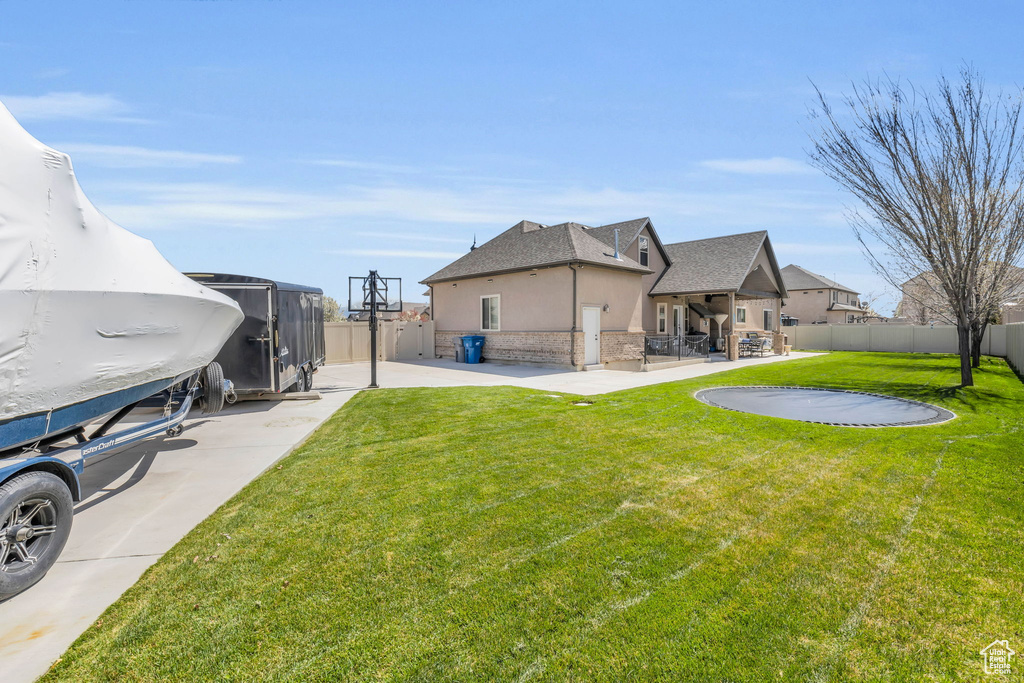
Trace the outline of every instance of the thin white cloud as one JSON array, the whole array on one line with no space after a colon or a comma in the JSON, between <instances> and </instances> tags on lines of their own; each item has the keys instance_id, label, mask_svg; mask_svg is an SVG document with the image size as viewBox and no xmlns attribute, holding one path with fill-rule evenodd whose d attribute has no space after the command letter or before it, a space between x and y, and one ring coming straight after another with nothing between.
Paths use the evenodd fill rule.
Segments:
<instances>
[{"instance_id":1,"label":"thin white cloud","mask_svg":"<svg viewBox=\"0 0 1024 683\"><path fill-rule=\"evenodd\" d=\"M753 175L785 175L811 173L813 169L802 161L783 157L772 157L759 159L726 159L708 160L700 162L700 166L713 170L729 173Z\"/></svg>"},{"instance_id":2,"label":"thin white cloud","mask_svg":"<svg viewBox=\"0 0 1024 683\"><path fill-rule=\"evenodd\" d=\"M375 232L367 231L358 231L353 234L360 236L381 239L424 242L435 243L464 244L467 240L464 238L430 236L412 233Z\"/></svg>"},{"instance_id":3,"label":"thin white cloud","mask_svg":"<svg viewBox=\"0 0 1024 683\"><path fill-rule=\"evenodd\" d=\"M377 249L345 249L341 250L331 250L330 253L339 255L372 256L377 256L401 258L434 259L444 259L449 260L458 258L464 255L466 252L452 252L405 250Z\"/></svg>"},{"instance_id":4,"label":"thin white cloud","mask_svg":"<svg viewBox=\"0 0 1024 683\"><path fill-rule=\"evenodd\" d=\"M526 187L491 184L467 184L446 188L417 185L347 185L315 192L287 191L272 188L200 183L121 183L96 186L98 204L112 218L128 227L167 229L212 226L271 229L289 221L328 229L361 221L358 230L383 223L408 225L410 235L438 233L438 226L469 226L486 231L507 227L523 219L552 224L570 220L595 225L642 216L654 216L660 230L670 226L675 234L663 234L670 239L689 238L691 229L699 229L702 236L761 228L790 228L795 225L831 226L835 206L825 197L810 191L685 192L667 189L646 189ZM455 236L441 232L435 240L455 240Z\"/></svg>"},{"instance_id":5,"label":"thin white cloud","mask_svg":"<svg viewBox=\"0 0 1024 683\"><path fill-rule=\"evenodd\" d=\"M129 106L114 96L107 94L89 94L78 92L51 92L44 95L34 96L6 96L0 95L0 99L15 116L21 121L40 120L55 120L78 119L120 122L143 123L145 120L128 116L132 111Z\"/></svg>"},{"instance_id":6,"label":"thin white cloud","mask_svg":"<svg viewBox=\"0 0 1024 683\"><path fill-rule=\"evenodd\" d=\"M66 75L71 71L66 68L46 68L36 72L36 77L42 79L49 79L58 78Z\"/></svg>"},{"instance_id":7,"label":"thin white cloud","mask_svg":"<svg viewBox=\"0 0 1024 683\"><path fill-rule=\"evenodd\" d=\"M421 169L412 166L341 159L322 159L308 162L314 165L360 170L388 173L413 174L421 172Z\"/></svg>"},{"instance_id":8,"label":"thin white cloud","mask_svg":"<svg viewBox=\"0 0 1024 683\"><path fill-rule=\"evenodd\" d=\"M105 145L82 143L70 143L53 145L58 149L97 165L110 168L179 167L194 167L207 164L236 164L242 161L241 156L231 155L201 153L171 150L157 150L132 146Z\"/></svg>"}]
</instances>

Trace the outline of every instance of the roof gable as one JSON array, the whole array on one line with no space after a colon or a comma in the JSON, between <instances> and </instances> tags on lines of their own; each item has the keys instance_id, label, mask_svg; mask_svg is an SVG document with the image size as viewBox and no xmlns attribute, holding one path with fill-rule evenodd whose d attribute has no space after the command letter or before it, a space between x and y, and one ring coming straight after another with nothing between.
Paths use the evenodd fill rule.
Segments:
<instances>
[{"instance_id":1,"label":"roof gable","mask_svg":"<svg viewBox=\"0 0 1024 683\"><path fill-rule=\"evenodd\" d=\"M745 288L745 284L750 277L752 285L772 284L766 272L757 273L760 268L753 267L763 246L774 277L779 284L782 297L787 295L766 230L739 234L665 245L671 260L668 268L651 290L650 295L680 294L714 292L734 292Z\"/></svg>"},{"instance_id":2,"label":"roof gable","mask_svg":"<svg viewBox=\"0 0 1024 683\"><path fill-rule=\"evenodd\" d=\"M667 263L671 263L671 259L666 249L648 217L635 219L586 229L587 233L614 249L615 243L615 230L619 230L619 252L625 251L633 244L646 227L663 260Z\"/></svg>"},{"instance_id":3,"label":"roof gable","mask_svg":"<svg viewBox=\"0 0 1024 683\"><path fill-rule=\"evenodd\" d=\"M859 293L830 279L812 272L794 264L791 264L782 269L782 275L788 290L802 290L830 288L855 294Z\"/></svg>"},{"instance_id":4,"label":"roof gable","mask_svg":"<svg viewBox=\"0 0 1024 683\"><path fill-rule=\"evenodd\" d=\"M591 236L587 227L577 223L565 223L546 227L540 224L527 221L522 221L423 280L422 284L578 262L646 273L651 273L649 269L622 255L617 260L607 245Z\"/></svg>"}]
</instances>

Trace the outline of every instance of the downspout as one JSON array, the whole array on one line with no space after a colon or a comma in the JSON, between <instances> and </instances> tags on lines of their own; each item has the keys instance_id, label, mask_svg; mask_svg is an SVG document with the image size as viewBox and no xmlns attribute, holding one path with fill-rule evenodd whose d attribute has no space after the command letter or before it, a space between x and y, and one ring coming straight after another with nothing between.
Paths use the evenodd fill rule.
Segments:
<instances>
[{"instance_id":1,"label":"downspout","mask_svg":"<svg viewBox=\"0 0 1024 683\"><path fill-rule=\"evenodd\" d=\"M572 308L572 325L570 333L570 363L575 369L575 336L577 329L577 271L570 262L567 266L572 272L573 284L572 289L573 293Z\"/></svg>"},{"instance_id":2,"label":"downspout","mask_svg":"<svg viewBox=\"0 0 1024 683\"><path fill-rule=\"evenodd\" d=\"M434 333L431 337L432 351L430 357L437 358L436 345L436 313L434 297L434 285L428 285L429 299L430 321L434 331Z\"/></svg>"}]
</instances>

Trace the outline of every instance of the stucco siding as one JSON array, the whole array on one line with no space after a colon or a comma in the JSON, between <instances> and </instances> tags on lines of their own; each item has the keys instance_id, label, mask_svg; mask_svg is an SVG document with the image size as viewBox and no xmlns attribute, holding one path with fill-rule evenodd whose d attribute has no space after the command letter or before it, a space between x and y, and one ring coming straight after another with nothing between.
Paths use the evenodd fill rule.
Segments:
<instances>
[{"instance_id":1,"label":"stucco siding","mask_svg":"<svg viewBox=\"0 0 1024 683\"><path fill-rule=\"evenodd\" d=\"M784 310L787 315L798 317L800 325L806 325L817 322L827 321L827 310L831 296L830 289L816 290L805 290L791 291Z\"/></svg>"},{"instance_id":2,"label":"stucco siding","mask_svg":"<svg viewBox=\"0 0 1024 683\"><path fill-rule=\"evenodd\" d=\"M656 245L649 228L645 227L639 234L637 239L625 250L625 255L639 263L640 259L639 248L639 237L647 237L649 245L649 261L648 266L653 272L642 277L641 286L643 297L641 304L642 319L639 323L640 328L648 330L655 330L655 322L656 308L652 303L651 298L647 295L664 271L668 265Z\"/></svg>"},{"instance_id":3,"label":"stucco siding","mask_svg":"<svg viewBox=\"0 0 1024 683\"><path fill-rule=\"evenodd\" d=\"M455 283L445 282L433 286L433 317L438 331L457 330L472 334L481 332L481 296L500 295L500 332L525 331L570 331L572 324L572 274L567 266L536 270L460 280Z\"/></svg>"},{"instance_id":4,"label":"stucco siding","mask_svg":"<svg viewBox=\"0 0 1024 683\"><path fill-rule=\"evenodd\" d=\"M835 303L854 305L860 301L857 295L842 291L825 288L820 290L813 289L791 291L790 296L786 301L784 313L798 318L800 325L826 322L830 324L847 324L849 315L860 315L850 311L828 311L829 306Z\"/></svg>"},{"instance_id":5,"label":"stucco siding","mask_svg":"<svg viewBox=\"0 0 1024 683\"><path fill-rule=\"evenodd\" d=\"M779 283L772 270L771 263L766 250L762 245L748 272L751 272L759 266L762 268L765 274L778 291L780 289Z\"/></svg>"},{"instance_id":6,"label":"stucco siding","mask_svg":"<svg viewBox=\"0 0 1024 683\"><path fill-rule=\"evenodd\" d=\"M642 332L642 306L646 296L642 287L641 275L634 273L590 266L584 266L578 270L577 277L578 306L577 317L577 325L582 327L582 307L587 306L595 306L601 308L608 305L608 310L601 313L601 330Z\"/></svg>"}]
</instances>

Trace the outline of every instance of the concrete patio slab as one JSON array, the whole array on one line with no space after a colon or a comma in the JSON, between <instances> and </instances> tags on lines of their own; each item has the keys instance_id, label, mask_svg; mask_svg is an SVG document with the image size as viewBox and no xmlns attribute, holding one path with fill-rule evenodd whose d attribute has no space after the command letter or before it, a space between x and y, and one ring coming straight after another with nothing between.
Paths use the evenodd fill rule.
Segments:
<instances>
[{"instance_id":1,"label":"concrete patio slab","mask_svg":"<svg viewBox=\"0 0 1024 683\"><path fill-rule=\"evenodd\" d=\"M497 363L465 364L446 359L380 362L377 369L378 385L383 388L472 386L514 386L581 395L596 395L633 388L677 381L751 366L783 362L822 355L814 353L794 352L789 356L768 356L761 358L747 358L733 362L713 357L709 362L644 372L617 371L577 372L566 370ZM323 367L320 372L334 384L354 388L365 387L369 382L369 363L342 364Z\"/></svg>"}]
</instances>

